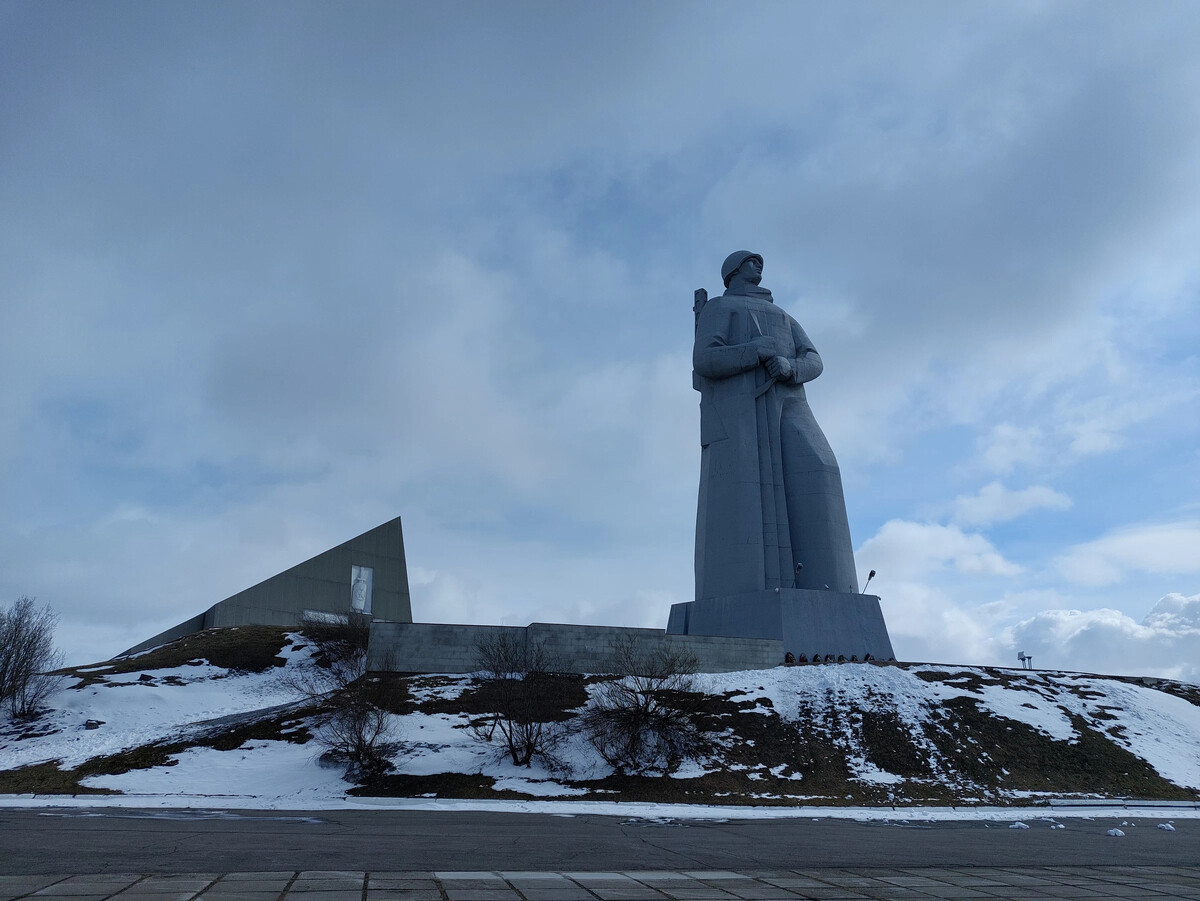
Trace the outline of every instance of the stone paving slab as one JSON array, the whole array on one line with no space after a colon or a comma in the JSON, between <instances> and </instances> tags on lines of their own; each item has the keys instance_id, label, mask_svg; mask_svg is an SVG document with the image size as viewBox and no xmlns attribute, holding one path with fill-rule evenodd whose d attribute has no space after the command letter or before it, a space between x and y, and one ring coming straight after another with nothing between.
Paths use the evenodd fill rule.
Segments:
<instances>
[{"instance_id":1,"label":"stone paving slab","mask_svg":"<svg viewBox=\"0 0 1200 901\"><path fill-rule=\"evenodd\" d=\"M371 881L368 885L368 890L372 891L390 889L437 889L438 885L437 880L433 878L433 873L414 873L404 876L389 876L384 873L371 873Z\"/></svg>"},{"instance_id":2,"label":"stone paving slab","mask_svg":"<svg viewBox=\"0 0 1200 901\"><path fill-rule=\"evenodd\" d=\"M354 876L346 875L335 875L327 877L310 873L302 873L296 878L288 892L302 891L307 892L315 891L362 890L365 874L361 873Z\"/></svg>"},{"instance_id":3,"label":"stone paving slab","mask_svg":"<svg viewBox=\"0 0 1200 901\"><path fill-rule=\"evenodd\" d=\"M40 889L37 894L41 897L69 897L92 894L101 890L99 886L103 886L106 894L119 890L123 885L116 883L88 882L74 881L76 882L58 882ZM111 885L116 885L118 888L107 889Z\"/></svg>"},{"instance_id":4,"label":"stone paving slab","mask_svg":"<svg viewBox=\"0 0 1200 901\"><path fill-rule=\"evenodd\" d=\"M933 899L940 901L972 901L976 899L1019 899L1023 901L1067 901L1076 897L1108 901L1170 898L1200 900L1200 866L1008 867L999 868L909 867L900 868L733 871L721 870L599 872L483 871L424 872L280 871L213 874L52 874L36 876L0 876L0 901L248 901L651 901L786 901L792 899L835 901Z\"/></svg>"},{"instance_id":5,"label":"stone paving slab","mask_svg":"<svg viewBox=\"0 0 1200 901\"><path fill-rule=\"evenodd\" d=\"M283 892L289 883L290 878L276 878L272 879L237 880L229 881L223 880L212 885L205 890L206 896L210 896L223 898L232 893L268 893L273 891L277 895Z\"/></svg>"},{"instance_id":6,"label":"stone paving slab","mask_svg":"<svg viewBox=\"0 0 1200 901\"><path fill-rule=\"evenodd\" d=\"M18 893L30 893L40 890L61 877L31 876L0 876L0 896L8 897Z\"/></svg>"}]
</instances>

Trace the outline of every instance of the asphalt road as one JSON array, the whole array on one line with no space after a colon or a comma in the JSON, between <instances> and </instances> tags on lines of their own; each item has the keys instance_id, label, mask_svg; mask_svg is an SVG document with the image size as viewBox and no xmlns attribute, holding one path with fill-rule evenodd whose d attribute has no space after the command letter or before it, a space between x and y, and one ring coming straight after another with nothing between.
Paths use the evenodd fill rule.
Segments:
<instances>
[{"instance_id":1,"label":"asphalt road","mask_svg":"<svg viewBox=\"0 0 1200 901\"><path fill-rule=\"evenodd\" d=\"M290 870L421 871L452 870L567 870L590 871L845 867L1170 865L1195 866L1200 859L1200 820L1176 820L1174 833L1155 828L1166 816L1124 827L1124 838L1105 835L1121 819L1063 819L1063 830L1028 816L1029 829L1010 829L1007 824L970 821L906 825L827 819L656 822L615 817L472 812L342 810L307 813L256 811L176 811L99 808L91 809L0 809L0 874L225 872Z\"/></svg>"}]
</instances>

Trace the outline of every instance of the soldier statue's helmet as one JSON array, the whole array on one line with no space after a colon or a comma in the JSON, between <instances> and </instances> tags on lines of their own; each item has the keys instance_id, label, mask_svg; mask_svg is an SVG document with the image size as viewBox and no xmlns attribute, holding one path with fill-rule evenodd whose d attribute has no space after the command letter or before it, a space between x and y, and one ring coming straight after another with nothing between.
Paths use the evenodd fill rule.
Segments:
<instances>
[{"instance_id":1,"label":"soldier statue's helmet","mask_svg":"<svg viewBox=\"0 0 1200 901\"><path fill-rule=\"evenodd\" d=\"M728 287L731 277L740 267L745 260L752 257L759 261L760 267L763 263L763 259L761 255L757 253L744 250L740 250L730 254L725 260L722 266L722 277L725 287Z\"/></svg>"}]
</instances>

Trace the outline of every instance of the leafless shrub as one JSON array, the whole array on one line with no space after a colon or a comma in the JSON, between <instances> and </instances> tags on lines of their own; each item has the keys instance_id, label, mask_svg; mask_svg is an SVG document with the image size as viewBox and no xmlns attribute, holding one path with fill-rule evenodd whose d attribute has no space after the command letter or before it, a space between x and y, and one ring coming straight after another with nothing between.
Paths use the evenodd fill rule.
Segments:
<instances>
[{"instance_id":1,"label":"leafless shrub","mask_svg":"<svg viewBox=\"0 0 1200 901\"><path fill-rule=\"evenodd\" d=\"M400 748L389 714L382 705L383 698L379 678L365 676L331 696L320 719L315 738L325 749L323 758L347 763L347 779L354 782L366 781L391 769L391 758Z\"/></svg>"},{"instance_id":2,"label":"leafless shrub","mask_svg":"<svg viewBox=\"0 0 1200 901\"><path fill-rule=\"evenodd\" d=\"M371 617L352 610L340 616L306 617L300 631L314 648L312 664L288 669L284 682L316 708L315 740L325 749L321 758L347 764L346 779L360 783L391 768L390 757L400 748L385 706L385 689L380 679L366 676L366 663Z\"/></svg>"},{"instance_id":3,"label":"leafless shrub","mask_svg":"<svg viewBox=\"0 0 1200 901\"><path fill-rule=\"evenodd\" d=\"M471 722L472 733L479 741L490 742L499 734L514 765L530 767L535 756L549 757L561 731L556 723L548 719L542 699L543 691L552 677L553 666L542 642L529 642L525 635L516 631L500 630L477 643L477 662L480 673L480 695L492 712Z\"/></svg>"},{"instance_id":4,"label":"leafless shrub","mask_svg":"<svg viewBox=\"0 0 1200 901\"><path fill-rule=\"evenodd\" d=\"M63 665L62 654L54 649L53 638L58 616L47 606L36 607L34 599L22 595L9 609L0 608L0 704L7 707L11 716L18 719L35 717L41 704L56 688L60 678L49 673Z\"/></svg>"},{"instance_id":5,"label":"leafless shrub","mask_svg":"<svg viewBox=\"0 0 1200 901\"><path fill-rule=\"evenodd\" d=\"M581 725L589 741L607 762L623 774L667 773L676 769L683 760L701 755L712 748L712 740L698 725L700 695L696 694L693 676L697 668L697 658L666 640L652 649L641 649L631 636L618 641L611 669L620 676L594 688L589 706L581 716Z\"/></svg>"},{"instance_id":6,"label":"leafless shrub","mask_svg":"<svg viewBox=\"0 0 1200 901\"><path fill-rule=\"evenodd\" d=\"M372 618L357 611L350 610L342 615L305 615L300 632L313 648L313 667L296 670L295 676L304 681L303 688L310 697L320 698L332 691L345 688L360 679L366 672L366 659Z\"/></svg>"}]
</instances>

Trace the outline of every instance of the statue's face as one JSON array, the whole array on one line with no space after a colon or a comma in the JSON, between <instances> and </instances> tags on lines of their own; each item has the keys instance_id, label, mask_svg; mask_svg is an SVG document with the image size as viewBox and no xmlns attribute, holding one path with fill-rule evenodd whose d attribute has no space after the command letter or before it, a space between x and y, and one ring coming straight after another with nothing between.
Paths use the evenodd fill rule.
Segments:
<instances>
[{"instance_id":1,"label":"statue's face","mask_svg":"<svg viewBox=\"0 0 1200 901\"><path fill-rule=\"evenodd\" d=\"M741 263L734 277L739 277L752 284L757 285L761 282L762 274L762 261L756 257L751 256Z\"/></svg>"}]
</instances>

